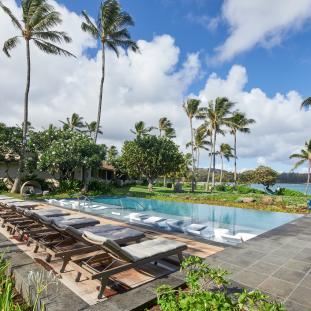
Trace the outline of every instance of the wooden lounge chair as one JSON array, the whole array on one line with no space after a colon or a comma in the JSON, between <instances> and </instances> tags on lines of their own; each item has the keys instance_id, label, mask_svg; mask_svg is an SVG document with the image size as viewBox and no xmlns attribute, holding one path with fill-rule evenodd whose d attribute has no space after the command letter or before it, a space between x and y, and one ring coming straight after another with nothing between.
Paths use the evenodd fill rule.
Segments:
<instances>
[{"instance_id":1,"label":"wooden lounge chair","mask_svg":"<svg viewBox=\"0 0 311 311\"><path fill-rule=\"evenodd\" d=\"M82 274L87 276L88 278L100 280L101 284L98 296L99 299L101 299L110 277L118 273L134 268L141 268L146 264L153 262L157 263L157 261L174 255L178 256L179 261L183 260L182 252L187 249L186 244L168 239L160 238L149 240L134 244L122 247L110 239L96 235L94 233L85 231L83 234L83 239L90 244L99 246L103 252L98 254L88 256L83 258L74 259L69 263L78 273L76 278L76 282L80 281Z\"/></svg>"}]
</instances>

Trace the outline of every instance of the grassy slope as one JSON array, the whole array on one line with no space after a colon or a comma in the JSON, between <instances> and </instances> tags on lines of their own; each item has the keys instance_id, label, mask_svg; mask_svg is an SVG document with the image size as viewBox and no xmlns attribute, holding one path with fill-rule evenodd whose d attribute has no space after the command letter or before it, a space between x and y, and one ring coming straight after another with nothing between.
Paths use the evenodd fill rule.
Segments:
<instances>
[{"instance_id":1,"label":"grassy slope","mask_svg":"<svg viewBox=\"0 0 311 311\"><path fill-rule=\"evenodd\" d=\"M149 193L146 186L130 186L132 187L113 188L110 195L126 195L144 198L162 200L181 202L213 204L214 205L227 206L265 210L295 213L307 213L307 200L311 198L311 196L304 196L303 194L300 196L271 196L274 200L273 204L266 204L261 201L265 197L271 197L264 194L243 194L231 192L218 192L208 193L199 190L194 193L190 193L190 189L185 188L183 193L175 193L170 189L162 187L154 187L154 193ZM80 193L64 193L66 194L49 195L45 197L39 196L33 196L32 198L42 199L43 198L58 198L56 199L77 197L81 195ZM253 197L257 202L247 203L236 202L239 198ZM8 194L17 197L21 197L20 195L16 195ZM95 193L90 193L87 195L95 195Z\"/></svg>"}]
</instances>

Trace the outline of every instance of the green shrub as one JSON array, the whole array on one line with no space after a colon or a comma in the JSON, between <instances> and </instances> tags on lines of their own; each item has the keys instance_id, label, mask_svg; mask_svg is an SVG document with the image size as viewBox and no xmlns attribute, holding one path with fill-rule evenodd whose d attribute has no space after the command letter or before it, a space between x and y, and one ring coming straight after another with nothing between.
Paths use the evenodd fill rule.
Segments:
<instances>
[{"instance_id":1,"label":"green shrub","mask_svg":"<svg viewBox=\"0 0 311 311\"><path fill-rule=\"evenodd\" d=\"M164 185L164 183L162 182L156 182L155 185L157 187L163 187Z\"/></svg>"},{"instance_id":2,"label":"green shrub","mask_svg":"<svg viewBox=\"0 0 311 311\"><path fill-rule=\"evenodd\" d=\"M112 188L111 184L108 183L104 181L97 180L93 180L89 183L88 188L88 190L94 192L98 193L99 194L106 194L111 192Z\"/></svg>"},{"instance_id":3,"label":"green shrub","mask_svg":"<svg viewBox=\"0 0 311 311\"><path fill-rule=\"evenodd\" d=\"M0 192L3 192L8 190L3 180L4 179L0 179Z\"/></svg>"},{"instance_id":4,"label":"green shrub","mask_svg":"<svg viewBox=\"0 0 311 311\"><path fill-rule=\"evenodd\" d=\"M169 182L166 184L167 189L168 188L171 189L173 187L173 183Z\"/></svg>"},{"instance_id":5,"label":"green shrub","mask_svg":"<svg viewBox=\"0 0 311 311\"><path fill-rule=\"evenodd\" d=\"M236 188L237 192L241 194L258 193L258 194L263 193L264 193L263 191L256 189L254 189L254 188L243 185L238 185Z\"/></svg>"},{"instance_id":6,"label":"green shrub","mask_svg":"<svg viewBox=\"0 0 311 311\"><path fill-rule=\"evenodd\" d=\"M286 188L280 188L276 193L277 195L288 196L299 197L305 195L301 192L290 189Z\"/></svg>"},{"instance_id":7,"label":"green shrub","mask_svg":"<svg viewBox=\"0 0 311 311\"><path fill-rule=\"evenodd\" d=\"M78 192L81 190L82 186L82 182L78 180L60 180L59 185L58 192L62 193L71 192Z\"/></svg>"},{"instance_id":8,"label":"green shrub","mask_svg":"<svg viewBox=\"0 0 311 311\"><path fill-rule=\"evenodd\" d=\"M181 289L175 290L170 286L166 285L160 286L157 290L158 303L162 311L199 311L216 310L239 311L248 311L252 310L263 311L271 310L276 311L282 311L286 309L280 304L270 301L269 297L256 290L250 291L243 290L242 292L232 293L226 290L228 283L226 276L228 272L218 268L212 268L199 257L188 257L182 264L182 268L186 273L186 290Z\"/></svg>"},{"instance_id":9,"label":"green shrub","mask_svg":"<svg viewBox=\"0 0 311 311\"><path fill-rule=\"evenodd\" d=\"M227 186L223 184L218 184L220 185L216 185L214 189L217 191L222 191L223 192L229 190L227 189L228 187Z\"/></svg>"}]
</instances>

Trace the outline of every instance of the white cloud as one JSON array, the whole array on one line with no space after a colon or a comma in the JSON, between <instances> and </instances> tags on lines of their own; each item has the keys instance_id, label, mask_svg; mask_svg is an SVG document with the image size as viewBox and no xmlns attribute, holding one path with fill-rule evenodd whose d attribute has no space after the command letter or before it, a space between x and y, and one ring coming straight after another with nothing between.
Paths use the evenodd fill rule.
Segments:
<instances>
[{"instance_id":1,"label":"white cloud","mask_svg":"<svg viewBox=\"0 0 311 311\"><path fill-rule=\"evenodd\" d=\"M281 43L285 35L290 31L295 31L299 30L306 20L311 17L311 0L276 0L272 1L262 0L225 0L222 9L222 19L229 24L229 36L222 45L217 48L216 60L221 61L231 60L236 55L249 50L257 45L269 48Z\"/></svg>"},{"instance_id":2,"label":"white cloud","mask_svg":"<svg viewBox=\"0 0 311 311\"><path fill-rule=\"evenodd\" d=\"M188 55L184 63L179 66L180 62L179 56L180 52L172 37L168 35L163 35L154 38L150 43L141 39L138 43L141 50L140 54L129 52L129 54L121 53L119 58L108 51L107 56L107 70L104 88L102 123L104 135L103 139L104 143L120 145L123 140L130 137L129 129L133 127L135 121L144 120L147 124L154 125L161 116L168 116L176 126L180 125L180 107L184 96L189 86L198 75L200 68L199 55L194 53ZM63 120L74 112L80 113L88 121L96 119L97 110L101 60L99 51L95 58L88 58L85 54L86 48L94 47L96 43L86 34L82 32L80 26L82 20L80 16L53 2L57 10L61 12L64 22L59 28L68 32L73 37L73 43L65 47L76 54L77 59L45 55L34 46L31 47L32 65L32 82L30 94L30 111L29 118L33 125L37 127L45 126L50 123L59 124L57 120ZM24 46L22 43L12 54L12 58L8 59L4 54L0 54L0 73L1 111L0 120L11 124L20 123L22 119L23 107L23 97L25 81L25 53ZM0 11L0 44L16 32L5 15ZM8 0L4 3L12 8L15 14L19 13L14 0Z\"/></svg>"},{"instance_id":3,"label":"white cloud","mask_svg":"<svg viewBox=\"0 0 311 311\"><path fill-rule=\"evenodd\" d=\"M247 135L243 134L238 134L238 156L240 159L253 158L258 160L257 163L267 163L268 165L277 163L290 164L289 155L302 147L307 139L310 139L311 125L311 112L300 111L300 106L302 99L300 95L294 91L290 91L286 94L277 93L274 97L268 97L260 88L254 88L249 91L245 91L245 87L247 82L247 73L245 68L238 65L234 65L224 80L215 74L210 75L203 90L198 94L204 103L219 96L226 96L236 103L236 108L246 113L248 117L256 120L256 124L252 125L251 130L251 134ZM229 135L224 138L220 138L219 142L226 141L232 144L232 139Z\"/></svg>"}]
</instances>

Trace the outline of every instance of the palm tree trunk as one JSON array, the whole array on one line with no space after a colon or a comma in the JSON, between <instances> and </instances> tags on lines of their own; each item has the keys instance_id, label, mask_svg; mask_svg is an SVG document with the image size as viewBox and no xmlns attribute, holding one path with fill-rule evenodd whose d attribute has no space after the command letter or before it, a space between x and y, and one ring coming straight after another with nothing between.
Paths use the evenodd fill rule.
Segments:
<instances>
[{"instance_id":1,"label":"palm tree trunk","mask_svg":"<svg viewBox=\"0 0 311 311\"><path fill-rule=\"evenodd\" d=\"M195 187L194 182L194 177L195 165L194 152L193 139L194 141L193 134L193 130L192 119L190 118L191 137L191 144L192 160L192 175L191 188L191 192L194 192Z\"/></svg>"},{"instance_id":2,"label":"palm tree trunk","mask_svg":"<svg viewBox=\"0 0 311 311\"><path fill-rule=\"evenodd\" d=\"M212 184L213 188L215 185L215 177L216 155L216 129L216 127L214 131L213 148L213 155L212 153L213 159L213 165L212 180Z\"/></svg>"},{"instance_id":3,"label":"palm tree trunk","mask_svg":"<svg viewBox=\"0 0 311 311\"><path fill-rule=\"evenodd\" d=\"M24 98L24 111L23 126L22 143L20 156L19 167L17 173L17 175L15 179L14 184L11 190L12 193L18 193L20 189L21 184L21 180L24 170L24 163L26 148L27 139L28 121L28 108L29 98L30 84L31 70L30 49L30 45L29 40L26 40L26 47L27 69L27 76L25 93Z\"/></svg>"},{"instance_id":4,"label":"palm tree trunk","mask_svg":"<svg viewBox=\"0 0 311 311\"><path fill-rule=\"evenodd\" d=\"M209 165L207 179L205 190L208 191L210 180L210 176L212 161L212 154L210 151L209 158ZM211 132L210 142L210 146L212 146L212 134Z\"/></svg>"},{"instance_id":5,"label":"palm tree trunk","mask_svg":"<svg viewBox=\"0 0 311 311\"><path fill-rule=\"evenodd\" d=\"M308 176L307 183L305 191L305 195L309 194L308 193L308 192L310 181L311 165L311 160L309 160L308 163Z\"/></svg>"},{"instance_id":6,"label":"palm tree trunk","mask_svg":"<svg viewBox=\"0 0 311 311\"><path fill-rule=\"evenodd\" d=\"M220 181L220 185L222 183L223 173L223 158L222 154L220 154L221 158L221 168Z\"/></svg>"},{"instance_id":7,"label":"palm tree trunk","mask_svg":"<svg viewBox=\"0 0 311 311\"><path fill-rule=\"evenodd\" d=\"M234 136L234 185L236 188L237 182L237 135L235 131Z\"/></svg>"},{"instance_id":8,"label":"palm tree trunk","mask_svg":"<svg viewBox=\"0 0 311 311\"><path fill-rule=\"evenodd\" d=\"M105 47L103 43L102 46L102 75L100 85L99 103L98 106L97 120L96 127L95 135L94 139L95 143L96 143L99 130L100 126L101 115L102 105L103 89L105 78Z\"/></svg>"}]
</instances>

